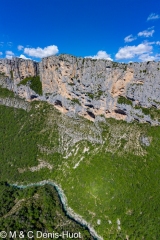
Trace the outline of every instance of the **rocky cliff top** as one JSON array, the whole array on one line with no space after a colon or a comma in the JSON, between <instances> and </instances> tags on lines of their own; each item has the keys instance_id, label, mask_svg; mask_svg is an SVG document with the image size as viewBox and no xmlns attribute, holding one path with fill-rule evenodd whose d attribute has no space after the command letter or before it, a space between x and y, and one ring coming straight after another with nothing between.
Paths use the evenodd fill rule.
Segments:
<instances>
[{"instance_id":1,"label":"rocky cliff top","mask_svg":"<svg viewBox=\"0 0 160 240\"><path fill-rule=\"evenodd\" d=\"M128 63L130 64L118 63L107 60L98 60L87 58L74 57L74 56L62 54L62 55L43 58L40 64L31 60L26 60L18 58L13 58L12 60L4 59L0 59L0 69L1 77L0 84L14 91L15 93L28 100L37 99L49 102L50 104L54 104L55 107L69 116L74 116L81 115L93 121L100 120L111 117L125 120L129 122L136 120L140 122L148 122L154 125L159 125L159 121L158 117L160 106L160 62ZM28 81L26 85L22 85L21 82L27 77L33 77L36 76L40 76L40 80L42 84L42 96L38 95L31 87Z\"/></svg>"}]
</instances>

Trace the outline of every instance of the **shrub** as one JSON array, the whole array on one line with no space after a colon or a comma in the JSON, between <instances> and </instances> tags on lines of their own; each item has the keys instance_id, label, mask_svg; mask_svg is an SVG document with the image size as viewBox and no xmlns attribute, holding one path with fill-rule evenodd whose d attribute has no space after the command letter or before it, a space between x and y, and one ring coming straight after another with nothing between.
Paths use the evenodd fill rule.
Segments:
<instances>
[{"instance_id":1,"label":"shrub","mask_svg":"<svg viewBox=\"0 0 160 240\"><path fill-rule=\"evenodd\" d=\"M35 76L33 77L28 77L22 80L18 85L27 85L25 84L30 83L30 88L36 92L37 94L42 95L42 84L40 80L40 77L39 76Z\"/></svg>"},{"instance_id":2,"label":"shrub","mask_svg":"<svg viewBox=\"0 0 160 240\"><path fill-rule=\"evenodd\" d=\"M0 85L0 97L4 98L9 97L14 97L14 93L11 91L5 88L2 88Z\"/></svg>"},{"instance_id":3,"label":"shrub","mask_svg":"<svg viewBox=\"0 0 160 240\"><path fill-rule=\"evenodd\" d=\"M13 71L11 69L10 73L12 81L13 79Z\"/></svg>"},{"instance_id":4,"label":"shrub","mask_svg":"<svg viewBox=\"0 0 160 240\"><path fill-rule=\"evenodd\" d=\"M103 91L102 90L98 90L98 92L96 94L95 98L98 99L103 95Z\"/></svg>"},{"instance_id":5,"label":"shrub","mask_svg":"<svg viewBox=\"0 0 160 240\"><path fill-rule=\"evenodd\" d=\"M81 104L78 99L75 98L71 100L73 103L77 103L77 104L81 105Z\"/></svg>"},{"instance_id":6,"label":"shrub","mask_svg":"<svg viewBox=\"0 0 160 240\"><path fill-rule=\"evenodd\" d=\"M0 77L4 77L5 75L5 73L4 72L0 72Z\"/></svg>"},{"instance_id":7,"label":"shrub","mask_svg":"<svg viewBox=\"0 0 160 240\"><path fill-rule=\"evenodd\" d=\"M87 94L89 98L94 99L94 95L95 94L91 93L88 92Z\"/></svg>"},{"instance_id":8,"label":"shrub","mask_svg":"<svg viewBox=\"0 0 160 240\"><path fill-rule=\"evenodd\" d=\"M117 102L120 104L125 104L133 106L132 105L132 101L128 99L124 98L126 97L121 96L119 97Z\"/></svg>"},{"instance_id":9,"label":"shrub","mask_svg":"<svg viewBox=\"0 0 160 240\"><path fill-rule=\"evenodd\" d=\"M114 68L118 67L118 63L116 62L112 62L112 67Z\"/></svg>"},{"instance_id":10,"label":"shrub","mask_svg":"<svg viewBox=\"0 0 160 240\"><path fill-rule=\"evenodd\" d=\"M73 83L68 83L68 85L72 86L76 85Z\"/></svg>"},{"instance_id":11,"label":"shrub","mask_svg":"<svg viewBox=\"0 0 160 240\"><path fill-rule=\"evenodd\" d=\"M142 108L141 106L142 112L146 115L150 115L150 109L148 108Z\"/></svg>"}]
</instances>

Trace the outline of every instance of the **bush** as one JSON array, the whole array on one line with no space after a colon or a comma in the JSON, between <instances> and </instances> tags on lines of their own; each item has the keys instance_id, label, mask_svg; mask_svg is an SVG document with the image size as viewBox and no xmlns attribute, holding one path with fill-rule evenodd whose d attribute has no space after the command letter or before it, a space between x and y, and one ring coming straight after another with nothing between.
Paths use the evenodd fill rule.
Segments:
<instances>
[{"instance_id":1,"label":"bush","mask_svg":"<svg viewBox=\"0 0 160 240\"><path fill-rule=\"evenodd\" d=\"M18 85L25 85L30 82L30 88L36 92L37 94L42 95L42 84L40 80L40 77L39 76L36 76L32 77L28 77L22 80Z\"/></svg>"},{"instance_id":2,"label":"bush","mask_svg":"<svg viewBox=\"0 0 160 240\"><path fill-rule=\"evenodd\" d=\"M125 104L133 106L132 105L132 101L128 99L124 98L126 97L121 96L119 97L117 102L120 104Z\"/></svg>"},{"instance_id":3,"label":"bush","mask_svg":"<svg viewBox=\"0 0 160 240\"><path fill-rule=\"evenodd\" d=\"M0 97L4 98L9 97L14 97L14 93L11 91L5 88L2 88L0 85Z\"/></svg>"},{"instance_id":4,"label":"bush","mask_svg":"<svg viewBox=\"0 0 160 240\"><path fill-rule=\"evenodd\" d=\"M11 69L10 73L12 81L13 79L13 71Z\"/></svg>"},{"instance_id":5,"label":"bush","mask_svg":"<svg viewBox=\"0 0 160 240\"><path fill-rule=\"evenodd\" d=\"M77 104L81 105L81 104L78 99L75 98L71 100L73 103L77 103Z\"/></svg>"},{"instance_id":6,"label":"bush","mask_svg":"<svg viewBox=\"0 0 160 240\"><path fill-rule=\"evenodd\" d=\"M96 94L95 98L98 99L103 95L103 91L102 90L98 90Z\"/></svg>"},{"instance_id":7,"label":"bush","mask_svg":"<svg viewBox=\"0 0 160 240\"><path fill-rule=\"evenodd\" d=\"M89 98L94 99L94 95L93 94L88 92L89 93L85 93L87 94Z\"/></svg>"}]
</instances>

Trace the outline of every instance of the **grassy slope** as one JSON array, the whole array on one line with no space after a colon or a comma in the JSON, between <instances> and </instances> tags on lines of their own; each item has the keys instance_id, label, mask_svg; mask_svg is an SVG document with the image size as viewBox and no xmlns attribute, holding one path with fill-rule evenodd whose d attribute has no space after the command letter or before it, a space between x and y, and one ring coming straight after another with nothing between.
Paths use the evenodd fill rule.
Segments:
<instances>
[{"instance_id":1,"label":"grassy slope","mask_svg":"<svg viewBox=\"0 0 160 240\"><path fill-rule=\"evenodd\" d=\"M68 199L69 206L91 223L100 235L107 239L124 239L128 235L132 239L144 239L150 240L159 238L159 220L160 213L159 204L160 194L159 190L160 178L159 170L160 164L160 152L159 148L160 138L160 127L151 127L147 124L140 125L136 123L128 124L124 122L111 119L100 126L103 138L103 144L93 143L85 140L74 143L73 138L77 138L82 134L83 138L91 137L96 139L100 139L97 127L92 123L86 120L80 118L79 123L59 113L51 106L46 103L40 103L36 101L32 103L32 108L30 112L26 112L23 110L0 106L0 124L1 128L0 133L0 146L1 152L0 159L1 165L0 174L2 181L15 182L34 182L46 179L52 179L62 186ZM38 159L42 159L47 162L53 165L53 169L44 168L38 171L30 172L29 167L38 165ZM139 139L141 135L148 136L151 142L151 146L147 147L141 145ZM120 224L121 230L118 230L117 219L122 223ZM25 169L23 173L18 172L18 168ZM97 224L97 219L101 220L101 225ZM74 168L78 162L79 162L78 168ZM88 148L88 152L83 152Z\"/></svg>"}]
</instances>

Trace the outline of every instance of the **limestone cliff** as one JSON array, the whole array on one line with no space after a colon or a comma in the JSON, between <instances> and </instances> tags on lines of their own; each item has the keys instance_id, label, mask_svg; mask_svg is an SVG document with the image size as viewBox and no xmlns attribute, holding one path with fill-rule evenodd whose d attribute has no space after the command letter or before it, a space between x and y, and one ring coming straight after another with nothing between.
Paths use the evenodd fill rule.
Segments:
<instances>
[{"instance_id":1,"label":"limestone cliff","mask_svg":"<svg viewBox=\"0 0 160 240\"><path fill-rule=\"evenodd\" d=\"M21 81L27 77L40 75L39 74L39 63L36 62L31 60L26 60L19 58L15 58L11 59L0 59L0 84L1 86L13 91L21 97L23 98L23 97L27 99L28 101L30 98L31 94L36 94L27 86L22 86L18 87L18 85Z\"/></svg>"},{"instance_id":2,"label":"limestone cliff","mask_svg":"<svg viewBox=\"0 0 160 240\"><path fill-rule=\"evenodd\" d=\"M1 73L5 73L5 75L9 78L14 80L14 83L18 84L20 81L28 76L37 76L35 75L39 74L39 65L37 62L30 60L26 60L19 58L15 58L11 59L0 59L0 71Z\"/></svg>"},{"instance_id":3,"label":"limestone cliff","mask_svg":"<svg viewBox=\"0 0 160 240\"><path fill-rule=\"evenodd\" d=\"M14 92L28 100L32 100L32 95L35 95L37 99L45 101L55 105L56 108L70 116L80 115L92 120L103 120L104 117L107 118L111 117L125 120L129 122L136 120L143 122L149 122L154 125L159 124L159 120L143 110L146 108L154 108L157 112L160 107L160 62L131 63L127 64L117 63L107 60L97 60L86 58L79 58L69 55L61 55L44 58L39 64L30 60L25 60L14 58L13 60L1 59L0 62L0 72L5 74L6 77L0 79L2 86L13 90ZM39 96L27 86L17 85L23 79L28 76L34 76L39 75L42 83L43 96ZM119 101L119 96L123 96L125 101Z\"/></svg>"}]
</instances>

